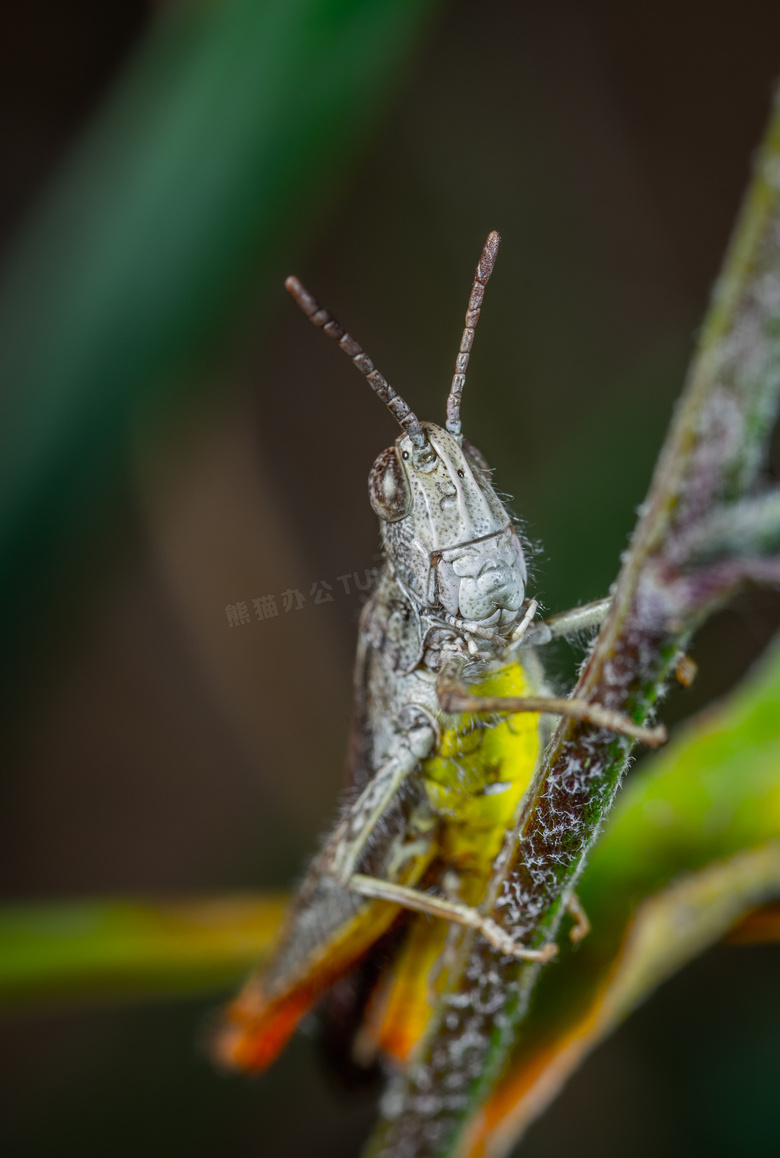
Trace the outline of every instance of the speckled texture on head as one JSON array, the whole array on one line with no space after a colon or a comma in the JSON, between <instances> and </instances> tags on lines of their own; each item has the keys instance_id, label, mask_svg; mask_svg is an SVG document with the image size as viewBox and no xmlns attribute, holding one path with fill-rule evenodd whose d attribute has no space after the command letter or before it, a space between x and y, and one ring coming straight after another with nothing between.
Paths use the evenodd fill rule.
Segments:
<instances>
[{"instance_id":1,"label":"speckled texture on head","mask_svg":"<svg viewBox=\"0 0 780 1158\"><path fill-rule=\"evenodd\" d=\"M386 557L398 581L422 610L440 608L444 613L477 622L488 621L498 612L511 612L513 618L524 598L527 574L524 555L505 508L490 484L486 471L465 454L459 438L430 423L420 423L426 436L428 455L417 455L409 437L398 438L395 448L396 461L390 464L385 451L379 460L396 480L397 463L405 475L408 515L400 521L381 520L382 541ZM374 487L378 485L372 472Z\"/></svg>"}]
</instances>

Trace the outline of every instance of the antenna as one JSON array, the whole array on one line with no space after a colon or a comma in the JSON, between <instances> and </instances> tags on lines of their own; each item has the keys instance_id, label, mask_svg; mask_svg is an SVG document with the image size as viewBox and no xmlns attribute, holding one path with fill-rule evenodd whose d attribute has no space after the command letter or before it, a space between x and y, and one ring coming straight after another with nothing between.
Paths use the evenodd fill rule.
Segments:
<instances>
[{"instance_id":1,"label":"antenna","mask_svg":"<svg viewBox=\"0 0 780 1158\"><path fill-rule=\"evenodd\" d=\"M286 278L285 286L301 310L315 326L322 329L325 334L338 342L339 346L351 359L356 367L368 380L374 390L409 436L417 449L422 449L426 440L420 422L408 405L394 390L387 381L374 367L373 363L357 342L326 309L322 307L295 276Z\"/></svg>"},{"instance_id":2,"label":"antenna","mask_svg":"<svg viewBox=\"0 0 780 1158\"><path fill-rule=\"evenodd\" d=\"M488 236L477 267L466 314L466 321L456 362L456 367L447 401L446 429L455 436L461 436L460 408L462 394L465 383L465 375L468 364L476 326L479 318L486 284L492 274L500 242L500 235L493 230Z\"/></svg>"}]
</instances>

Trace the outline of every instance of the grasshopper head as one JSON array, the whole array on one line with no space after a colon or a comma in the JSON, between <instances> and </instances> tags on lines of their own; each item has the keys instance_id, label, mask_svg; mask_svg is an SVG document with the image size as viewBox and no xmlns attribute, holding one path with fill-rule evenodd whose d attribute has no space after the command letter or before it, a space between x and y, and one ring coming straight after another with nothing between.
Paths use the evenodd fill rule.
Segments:
<instances>
[{"instance_id":1,"label":"grasshopper head","mask_svg":"<svg viewBox=\"0 0 780 1158\"><path fill-rule=\"evenodd\" d=\"M375 512L379 514L386 553L398 579L420 607L441 608L447 615L496 626L513 620L525 596L526 568L522 549L505 508L492 487L489 468L480 452L464 439L431 423L420 423L426 441L418 448L407 434L377 458L369 477L369 496Z\"/></svg>"},{"instance_id":2,"label":"grasshopper head","mask_svg":"<svg viewBox=\"0 0 780 1158\"><path fill-rule=\"evenodd\" d=\"M492 487L489 469L481 454L461 436L460 409L466 371L486 284L492 272L501 238L493 231L485 243L473 282L461 344L447 402L446 429L421 421L379 372L354 338L313 297L294 276L287 279L286 287L310 321L338 343L396 418L404 432L376 461L368 479L372 506L381 519L384 546L395 575L420 608L427 607L461 619L494 627L509 623L515 618L525 595L526 567L521 547L506 511Z\"/></svg>"}]
</instances>

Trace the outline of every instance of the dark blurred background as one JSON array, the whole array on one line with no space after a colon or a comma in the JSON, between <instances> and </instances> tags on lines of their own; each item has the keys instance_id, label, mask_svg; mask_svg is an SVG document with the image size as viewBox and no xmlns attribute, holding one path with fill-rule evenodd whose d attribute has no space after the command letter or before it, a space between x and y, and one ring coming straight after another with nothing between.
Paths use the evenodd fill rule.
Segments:
<instances>
[{"instance_id":1,"label":"dark blurred background","mask_svg":"<svg viewBox=\"0 0 780 1158\"><path fill-rule=\"evenodd\" d=\"M780 8L760 0L735 5L691 0L636 6L609 0L488 0L477 6L458 0L443 7L371 142L361 150L295 271L356 335L378 366L423 418L441 421L474 267L487 231L498 228L504 243L480 324L463 408L467 435L487 454L536 544L535 587L549 611L603 595L613 579L674 403L762 131L780 58ZM333 810L342 778L359 594L346 594L339 576L377 565L377 530L365 494L372 459L396 436L393 422L338 351L305 324L278 282L278 293L253 298L195 396L163 421L140 410L131 435L126 482L76 560L52 565L33 607L24 608L14 690L4 711L0 861L3 898L170 894L289 885ZM199 1029L220 995L204 998L18 1017L2 1027L3 1150L13 1155L351 1155L371 1119L371 1099L346 1100L323 1080L305 1033L260 1083L216 1077L195 1047ZM778 950L723 947L686 969L595 1054L527 1139L526 1155L766 1156L780 1153ZM0 227L7 252L164 3L30 0L0 5ZM701 671L694 689L672 694L665 717L679 720L728 689L745 672L780 622L778 599L747 595L705 628L693 651ZM251 600L273 594L280 614L258 621ZM563 685L577 657L563 651L551 664ZM225 608L243 602L250 622L230 628ZM295 588L307 602L285 612L281 593ZM316 605L311 588L325 580L332 600Z\"/></svg>"}]
</instances>

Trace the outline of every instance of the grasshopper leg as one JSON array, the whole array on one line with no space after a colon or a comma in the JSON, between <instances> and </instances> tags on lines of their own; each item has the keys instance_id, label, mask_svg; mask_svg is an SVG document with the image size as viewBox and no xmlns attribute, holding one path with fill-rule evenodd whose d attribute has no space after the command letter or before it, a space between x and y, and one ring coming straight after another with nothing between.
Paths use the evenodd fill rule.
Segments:
<instances>
[{"instance_id":1,"label":"grasshopper leg","mask_svg":"<svg viewBox=\"0 0 780 1158\"><path fill-rule=\"evenodd\" d=\"M601 625L606 618L611 606L612 600L608 597L554 615L548 618L544 622L549 629L553 639L563 637Z\"/></svg>"},{"instance_id":2,"label":"grasshopper leg","mask_svg":"<svg viewBox=\"0 0 780 1158\"><path fill-rule=\"evenodd\" d=\"M405 908L429 914L477 930L496 950L519 959L547 962L557 954L557 945L552 942L537 950L519 946L498 923L483 915L476 909L464 904L428 894L412 888L355 873L349 880L349 889L369 898L384 900L399 904Z\"/></svg>"},{"instance_id":3,"label":"grasshopper leg","mask_svg":"<svg viewBox=\"0 0 780 1158\"><path fill-rule=\"evenodd\" d=\"M607 597L554 615L544 620L532 623L522 634L521 646L539 647L559 639L598 627L604 622L610 609L612 600Z\"/></svg>"},{"instance_id":4,"label":"grasshopper leg","mask_svg":"<svg viewBox=\"0 0 780 1158\"><path fill-rule=\"evenodd\" d=\"M587 936L591 930L591 925L587 915L577 894L572 892L567 903L567 911L574 921L574 924L570 931L569 936L570 940L576 944Z\"/></svg>"},{"instance_id":5,"label":"grasshopper leg","mask_svg":"<svg viewBox=\"0 0 780 1158\"><path fill-rule=\"evenodd\" d=\"M619 713L588 701L572 698L545 696L511 697L472 695L459 679L462 662L459 658L444 665L437 680L437 692L439 703L443 711L454 714L464 712L504 712L508 713L531 712L559 715L587 722L633 738L653 748L659 747L667 741L667 730L661 725L654 728L645 728Z\"/></svg>"}]
</instances>

